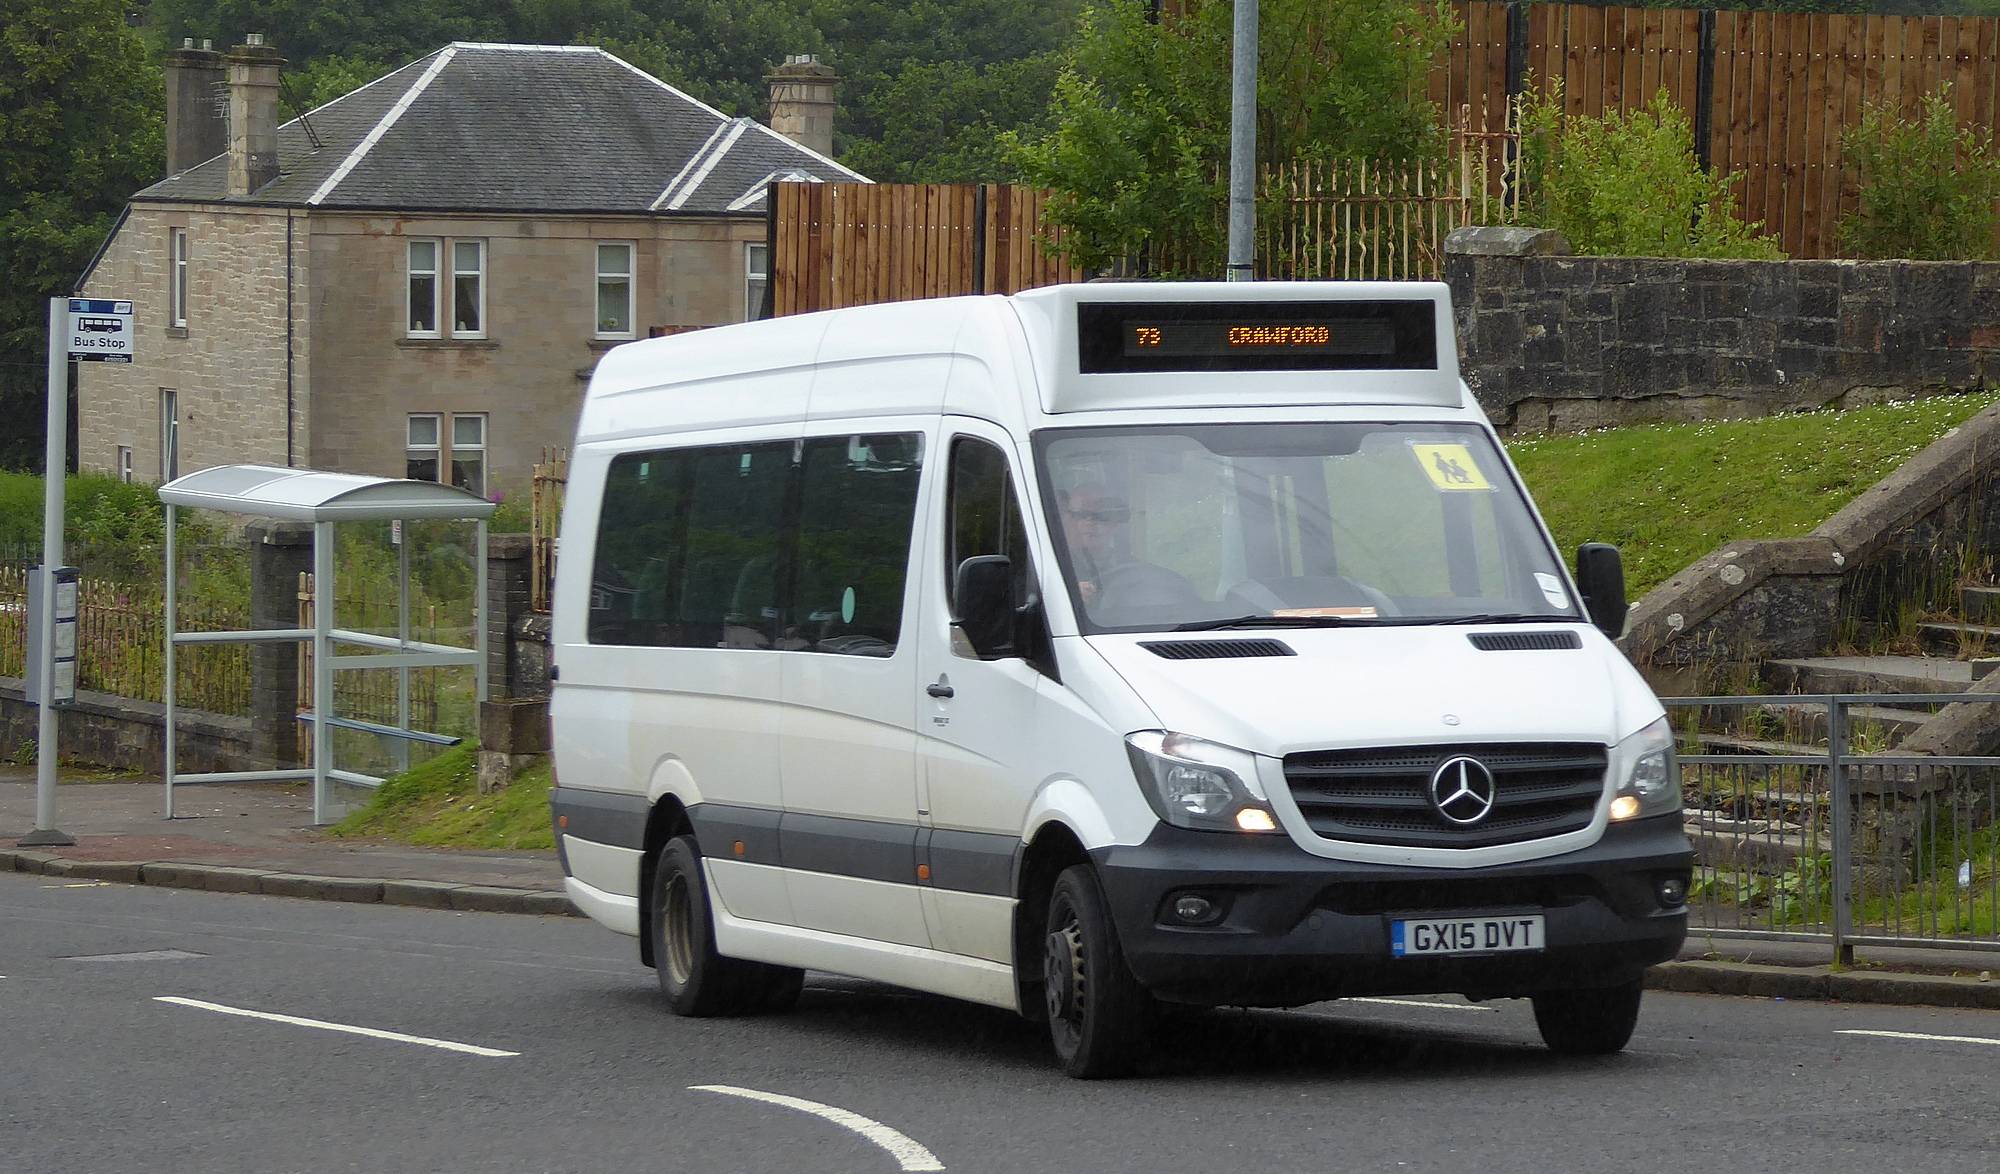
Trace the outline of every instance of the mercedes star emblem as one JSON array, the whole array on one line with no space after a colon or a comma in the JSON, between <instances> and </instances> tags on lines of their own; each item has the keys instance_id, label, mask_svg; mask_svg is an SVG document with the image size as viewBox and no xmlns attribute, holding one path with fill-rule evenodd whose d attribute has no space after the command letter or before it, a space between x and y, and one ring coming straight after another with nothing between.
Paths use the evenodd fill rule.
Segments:
<instances>
[{"instance_id":1,"label":"mercedes star emblem","mask_svg":"<svg viewBox=\"0 0 2000 1174\"><path fill-rule=\"evenodd\" d=\"M1476 759L1466 756L1455 756L1441 763L1432 774L1429 788L1432 805L1445 819L1458 826L1470 826L1479 823L1491 813L1497 798L1496 784L1490 770Z\"/></svg>"}]
</instances>

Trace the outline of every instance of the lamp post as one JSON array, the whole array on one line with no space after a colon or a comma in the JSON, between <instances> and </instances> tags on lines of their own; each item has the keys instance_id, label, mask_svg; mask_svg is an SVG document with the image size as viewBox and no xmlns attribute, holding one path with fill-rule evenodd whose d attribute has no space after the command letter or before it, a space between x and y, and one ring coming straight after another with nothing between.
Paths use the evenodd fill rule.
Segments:
<instances>
[{"instance_id":1,"label":"lamp post","mask_svg":"<svg viewBox=\"0 0 2000 1174\"><path fill-rule=\"evenodd\" d=\"M1226 278L1233 282L1253 279L1255 207L1254 174L1255 170L1259 0L1234 0L1234 44L1232 56L1232 100L1227 261Z\"/></svg>"}]
</instances>

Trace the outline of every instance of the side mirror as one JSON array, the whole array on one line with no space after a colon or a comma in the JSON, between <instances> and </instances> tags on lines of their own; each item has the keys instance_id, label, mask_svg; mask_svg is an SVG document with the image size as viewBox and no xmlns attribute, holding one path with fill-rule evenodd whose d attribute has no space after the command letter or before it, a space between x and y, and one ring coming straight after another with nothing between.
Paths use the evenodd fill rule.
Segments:
<instances>
[{"instance_id":1,"label":"side mirror","mask_svg":"<svg viewBox=\"0 0 2000 1174\"><path fill-rule=\"evenodd\" d=\"M1621 556L1615 546L1599 543L1585 543L1578 547L1576 577L1586 611L1592 622L1615 641L1624 634L1628 609Z\"/></svg>"},{"instance_id":2,"label":"side mirror","mask_svg":"<svg viewBox=\"0 0 2000 1174\"><path fill-rule=\"evenodd\" d=\"M1000 555L968 557L958 565L954 574L953 593L956 614L954 622L963 631L974 650L984 657L1012 654L1014 650L1016 614L1012 599L1013 581L1011 558Z\"/></svg>"}]
</instances>

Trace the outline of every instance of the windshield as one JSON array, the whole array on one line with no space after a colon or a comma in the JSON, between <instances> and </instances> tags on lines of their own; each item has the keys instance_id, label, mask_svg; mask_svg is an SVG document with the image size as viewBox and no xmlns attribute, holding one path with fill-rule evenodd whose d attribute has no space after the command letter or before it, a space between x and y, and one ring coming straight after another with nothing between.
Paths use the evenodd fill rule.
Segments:
<instances>
[{"instance_id":1,"label":"windshield","mask_svg":"<svg viewBox=\"0 0 2000 1174\"><path fill-rule=\"evenodd\" d=\"M1153 631L1195 627L1433 622L1474 617L1568 619L1579 617L1559 568L1502 460L1483 430L1465 425L1271 423L1046 430L1037 434L1036 446L1059 562L1084 632Z\"/></svg>"}]
</instances>

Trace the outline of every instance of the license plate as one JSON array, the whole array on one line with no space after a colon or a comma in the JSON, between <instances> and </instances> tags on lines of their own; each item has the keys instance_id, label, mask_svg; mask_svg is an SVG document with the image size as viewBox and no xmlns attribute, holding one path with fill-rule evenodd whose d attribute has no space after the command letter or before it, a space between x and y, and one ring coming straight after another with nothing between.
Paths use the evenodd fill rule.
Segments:
<instances>
[{"instance_id":1,"label":"license plate","mask_svg":"<svg viewBox=\"0 0 2000 1174\"><path fill-rule=\"evenodd\" d=\"M1391 925L1391 953L1397 957L1461 955L1540 951L1544 948L1544 918L1540 915L1516 915L1512 916L1471 916L1392 920Z\"/></svg>"}]
</instances>

